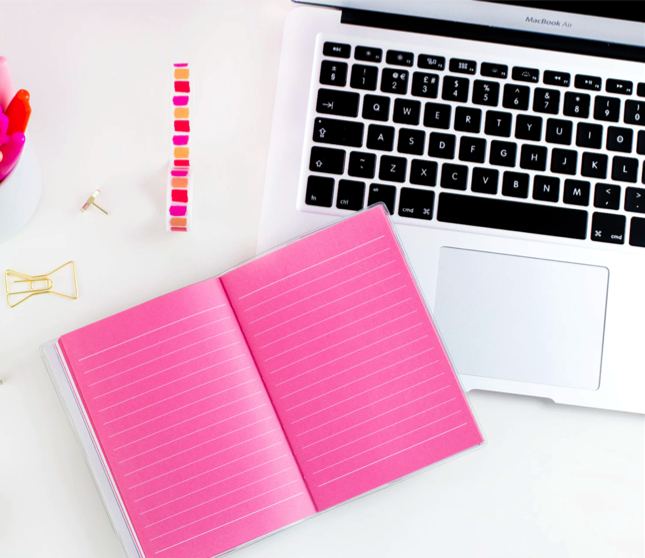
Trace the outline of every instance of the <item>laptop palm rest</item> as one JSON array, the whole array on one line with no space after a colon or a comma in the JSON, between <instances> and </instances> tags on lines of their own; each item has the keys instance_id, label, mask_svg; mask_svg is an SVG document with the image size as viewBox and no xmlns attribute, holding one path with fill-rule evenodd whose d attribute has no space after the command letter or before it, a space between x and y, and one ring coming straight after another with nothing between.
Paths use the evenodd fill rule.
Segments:
<instances>
[{"instance_id":1,"label":"laptop palm rest","mask_svg":"<svg viewBox=\"0 0 645 558\"><path fill-rule=\"evenodd\" d=\"M592 390L599 388L608 280L608 269L601 267L443 247L440 252L438 277L434 305L434 314L443 339L460 374Z\"/></svg>"}]
</instances>

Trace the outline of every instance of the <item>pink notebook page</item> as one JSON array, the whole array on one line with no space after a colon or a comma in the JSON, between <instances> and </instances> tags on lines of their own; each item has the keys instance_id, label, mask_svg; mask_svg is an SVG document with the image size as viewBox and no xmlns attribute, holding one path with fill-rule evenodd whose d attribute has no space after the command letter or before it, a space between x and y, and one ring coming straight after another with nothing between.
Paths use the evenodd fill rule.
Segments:
<instances>
[{"instance_id":1,"label":"pink notebook page","mask_svg":"<svg viewBox=\"0 0 645 558\"><path fill-rule=\"evenodd\" d=\"M212 279L168 294L64 336L59 341L74 381L146 557L179 558L208 558L311 515L316 512L219 279Z\"/></svg>"},{"instance_id":2,"label":"pink notebook page","mask_svg":"<svg viewBox=\"0 0 645 558\"><path fill-rule=\"evenodd\" d=\"M323 510L481 443L483 439L407 265L384 210L379 205L249 263L221 277L223 283L318 509Z\"/></svg>"}]
</instances>

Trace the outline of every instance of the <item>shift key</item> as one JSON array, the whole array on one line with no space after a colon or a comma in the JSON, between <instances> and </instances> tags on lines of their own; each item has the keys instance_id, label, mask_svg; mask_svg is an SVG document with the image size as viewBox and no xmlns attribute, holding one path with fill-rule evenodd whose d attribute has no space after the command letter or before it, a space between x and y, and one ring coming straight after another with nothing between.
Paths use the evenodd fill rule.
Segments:
<instances>
[{"instance_id":1,"label":"shift key","mask_svg":"<svg viewBox=\"0 0 645 558\"><path fill-rule=\"evenodd\" d=\"M321 143L358 147L362 146L364 127L363 123L324 118L316 118L314 126L313 141Z\"/></svg>"}]
</instances>

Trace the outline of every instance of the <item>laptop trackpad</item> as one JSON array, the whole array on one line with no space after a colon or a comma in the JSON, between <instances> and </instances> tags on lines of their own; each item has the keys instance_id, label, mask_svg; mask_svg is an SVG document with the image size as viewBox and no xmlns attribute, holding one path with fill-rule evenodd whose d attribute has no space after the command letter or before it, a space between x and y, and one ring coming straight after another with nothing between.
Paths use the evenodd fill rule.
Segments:
<instances>
[{"instance_id":1,"label":"laptop trackpad","mask_svg":"<svg viewBox=\"0 0 645 558\"><path fill-rule=\"evenodd\" d=\"M440 252L439 269L434 308L434 313L439 329L457 370L461 374L593 390L599 386L607 293L608 269L601 267L443 247Z\"/></svg>"}]
</instances>

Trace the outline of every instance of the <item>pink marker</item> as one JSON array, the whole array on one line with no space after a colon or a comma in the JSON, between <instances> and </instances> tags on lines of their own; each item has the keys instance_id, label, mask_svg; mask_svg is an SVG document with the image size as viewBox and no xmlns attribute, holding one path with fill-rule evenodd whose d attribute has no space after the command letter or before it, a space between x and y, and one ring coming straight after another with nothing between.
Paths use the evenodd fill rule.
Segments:
<instances>
[{"instance_id":1,"label":"pink marker","mask_svg":"<svg viewBox=\"0 0 645 558\"><path fill-rule=\"evenodd\" d=\"M8 142L0 146L0 152L2 155L2 159L0 162L0 181L7 177L15 166L19 159L23 149L25 141L25 137L23 133L19 132L15 132L10 138Z\"/></svg>"},{"instance_id":2,"label":"pink marker","mask_svg":"<svg viewBox=\"0 0 645 558\"><path fill-rule=\"evenodd\" d=\"M5 57L0 57L0 109L4 111L13 97L14 91L13 80L8 61Z\"/></svg>"},{"instance_id":3,"label":"pink marker","mask_svg":"<svg viewBox=\"0 0 645 558\"><path fill-rule=\"evenodd\" d=\"M0 113L0 144L4 143L3 142L4 136L6 136L7 131L9 123L9 119L6 115L1 112Z\"/></svg>"}]
</instances>

